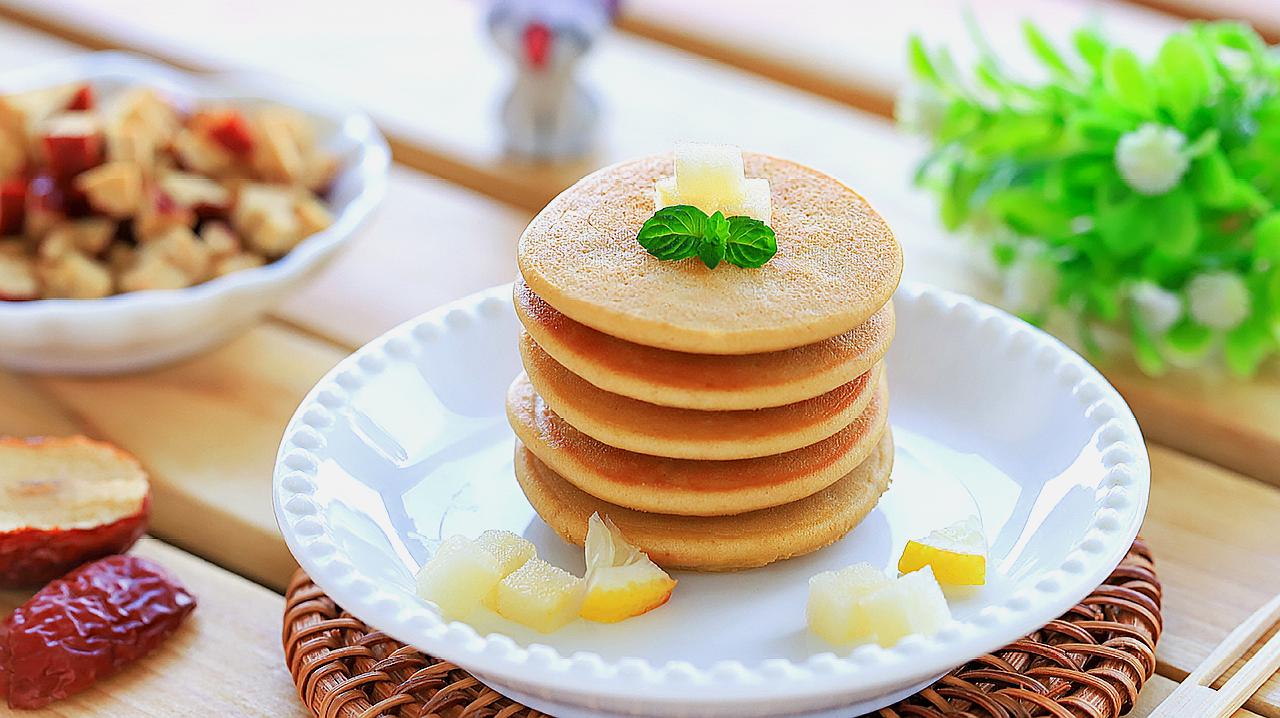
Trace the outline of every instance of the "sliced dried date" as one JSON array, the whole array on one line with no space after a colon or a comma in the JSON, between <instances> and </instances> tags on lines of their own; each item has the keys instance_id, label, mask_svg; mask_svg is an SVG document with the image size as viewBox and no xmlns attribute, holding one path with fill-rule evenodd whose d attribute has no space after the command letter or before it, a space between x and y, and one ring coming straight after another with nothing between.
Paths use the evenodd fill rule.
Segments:
<instances>
[{"instance_id":1,"label":"sliced dried date","mask_svg":"<svg viewBox=\"0 0 1280 718\"><path fill-rule=\"evenodd\" d=\"M174 631L197 604L194 597L165 569L144 557L116 555L90 563L47 585L0 624L0 693L6 694L10 709L35 709L88 688L91 684L149 653Z\"/></svg>"}]
</instances>

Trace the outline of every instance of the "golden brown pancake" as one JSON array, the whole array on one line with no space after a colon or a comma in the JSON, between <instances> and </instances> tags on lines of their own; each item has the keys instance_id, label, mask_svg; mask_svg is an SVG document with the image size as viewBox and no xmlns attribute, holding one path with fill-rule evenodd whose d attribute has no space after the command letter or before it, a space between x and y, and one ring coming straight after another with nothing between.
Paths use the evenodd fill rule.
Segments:
<instances>
[{"instance_id":1,"label":"golden brown pancake","mask_svg":"<svg viewBox=\"0 0 1280 718\"><path fill-rule=\"evenodd\" d=\"M886 431L867 459L851 472L819 492L795 502L733 516L693 517L640 512L616 506L579 490L540 462L525 446L517 442L515 457L515 475L529 502L547 524L566 541L582 546L589 516L595 511L612 519L629 539L663 568L711 571L725 571L756 567L815 551L840 539L870 513L889 484L894 451L891 431Z\"/></svg>"},{"instance_id":2,"label":"golden brown pancake","mask_svg":"<svg viewBox=\"0 0 1280 718\"><path fill-rule=\"evenodd\" d=\"M699 461L657 457L613 448L580 433L548 408L524 376L512 383L507 396L507 416L519 440L545 465L584 492L617 505L641 511L694 516L734 515L795 501L819 491L854 469L871 453L887 426L887 387L882 379L865 411L846 428L813 445L782 454L758 458L723 461Z\"/></svg>"},{"instance_id":3,"label":"golden brown pancake","mask_svg":"<svg viewBox=\"0 0 1280 718\"><path fill-rule=\"evenodd\" d=\"M550 408L574 428L609 446L661 457L706 460L720 460L753 458L786 452L822 441L849 425L867 407L880 374L880 364L856 379L818 397L784 406L750 410L707 411L661 406L603 391L564 368L540 348L526 332L522 332L519 345L528 380Z\"/></svg>"},{"instance_id":4,"label":"golden brown pancake","mask_svg":"<svg viewBox=\"0 0 1280 718\"><path fill-rule=\"evenodd\" d=\"M560 364L597 387L621 395L661 405L704 410L758 409L792 403L818 396L858 377L883 358L893 337L896 324L891 301L854 330L823 341L787 350L757 354L731 355L696 354L659 349L622 340L567 318L536 295L523 281L516 280L513 297L519 319L538 345Z\"/></svg>"},{"instance_id":5,"label":"golden brown pancake","mask_svg":"<svg viewBox=\"0 0 1280 718\"><path fill-rule=\"evenodd\" d=\"M771 225L777 235L777 256L758 269L745 269L723 263L712 271L695 258L666 262L653 257L635 240L640 227L654 213L653 190L657 178L674 174L672 155L657 156L616 164L589 175L559 195L533 219L519 241L518 264L525 281L546 302L579 323L634 343L690 353L743 354L777 351L813 343L854 330L887 303L899 282L903 253L887 223L859 194L835 179L800 164L755 153L743 153L747 176L770 179L773 211Z\"/></svg>"}]
</instances>

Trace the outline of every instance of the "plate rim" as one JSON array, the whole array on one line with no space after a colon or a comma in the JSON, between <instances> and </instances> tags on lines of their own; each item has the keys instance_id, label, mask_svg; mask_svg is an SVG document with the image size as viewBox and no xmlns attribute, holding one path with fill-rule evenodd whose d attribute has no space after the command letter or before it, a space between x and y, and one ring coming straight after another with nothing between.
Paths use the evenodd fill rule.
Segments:
<instances>
[{"instance_id":1,"label":"plate rim","mask_svg":"<svg viewBox=\"0 0 1280 718\"><path fill-rule=\"evenodd\" d=\"M1081 405L1082 418L1092 423L1103 474L1096 491L1094 517L1072 544L1059 565L1041 573L1037 581L963 621L954 619L934 637L910 636L889 649L870 643L839 654L826 650L799 661L776 657L751 664L728 658L702 668L680 659L657 663L634 656L610 661L591 651L579 651L567 656L545 643L521 645L509 636L492 632L482 637L467 623L443 620L430 603L390 592L343 556L330 536L312 495L324 431L347 401L348 394L392 361L411 356L414 342L435 342L453 326L496 319L510 311L511 284L499 285L450 302L403 323L360 348L329 371L305 397L285 429L273 473L273 502L278 524L292 554L316 584L347 610L405 643L456 663L487 681L533 691L555 691L562 701L570 694L594 699L703 705L872 695L943 672L1038 629L1085 598L1118 564L1136 536L1146 512L1150 489L1150 461L1139 426L1126 402L1098 370L1056 338L999 309L962 294L916 282L902 282L894 301L923 302L972 329L997 329L1009 348L1029 355Z\"/></svg>"}]
</instances>

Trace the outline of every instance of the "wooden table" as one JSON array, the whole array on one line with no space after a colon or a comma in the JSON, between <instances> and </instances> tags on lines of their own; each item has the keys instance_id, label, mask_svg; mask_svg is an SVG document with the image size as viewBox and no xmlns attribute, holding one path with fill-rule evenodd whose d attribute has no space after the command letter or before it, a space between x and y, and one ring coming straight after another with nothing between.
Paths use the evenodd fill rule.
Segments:
<instances>
[{"instance_id":1,"label":"wooden table","mask_svg":"<svg viewBox=\"0 0 1280 718\"><path fill-rule=\"evenodd\" d=\"M152 538L138 548L179 572L202 597L196 622L157 657L44 715L186 715L197 705L210 714L257 716L301 715L279 653L280 591L293 567L270 514L269 481L278 436L301 396L329 367L363 342L431 306L512 278L514 241L534 210L583 172L610 161L666 148L680 136L724 139L811 163L852 183L884 211L905 243L908 276L992 298L992 289L967 269L959 242L942 234L931 201L908 188L917 145L896 132L884 117L903 75L901 49L906 33L919 28L929 39L964 44L960 0L903 0L880 12L855 15L844 0L801 0L783 17L768 0L630 0L620 33L601 42L586 71L607 109L605 131L598 155L573 167L530 167L511 162L498 151L491 110L504 69L486 45L475 4L461 0L364 0L357 19L349 8L316 14L302 27L296 19L312 3L244 0L188 0L179 14L162 0L10 0L0 8L0 70L91 48L128 48L197 69L260 68L346 97L368 108L392 140L397 159L387 200L373 223L319 279L247 335L197 359L143 374L96 379L0 374L0 434L83 433L112 440L137 454L152 473L156 498ZM1134 406L1151 444L1154 486L1146 527L1166 585L1166 632L1159 649L1159 672L1134 715L1144 715L1238 622L1280 589L1280 490L1263 481L1280 482L1280 377L1270 374L1250 384L1208 384L1189 376L1155 382L1120 364L1104 368ZM1149 8L1109 1L1082 6L1069 0L1025 0L1018 6L1060 34L1091 15L1137 46L1153 48L1176 21ZM1016 45L1017 24L998 0L970 3L999 48ZM1272 679L1241 714L1280 718L1280 681ZM707 110L673 118L647 99L663 93L696 99ZM1163 0L1169 4L1211 11L1231 0ZM0 604L13 605L23 597L0 593Z\"/></svg>"}]
</instances>

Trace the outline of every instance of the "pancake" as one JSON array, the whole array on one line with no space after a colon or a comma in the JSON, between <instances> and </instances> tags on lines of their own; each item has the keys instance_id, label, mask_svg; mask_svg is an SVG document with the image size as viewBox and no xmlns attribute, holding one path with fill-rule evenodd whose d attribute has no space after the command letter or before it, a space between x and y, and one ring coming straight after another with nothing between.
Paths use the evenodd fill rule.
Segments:
<instances>
[{"instance_id":1,"label":"pancake","mask_svg":"<svg viewBox=\"0 0 1280 718\"><path fill-rule=\"evenodd\" d=\"M851 472L816 494L792 503L733 516L693 517L639 512L613 505L579 490L540 462L524 445L517 442L515 457L515 475L528 500L544 521L567 542L583 545L589 516L595 511L612 519L629 539L663 568L711 571L725 571L756 567L815 551L840 539L870 513L889 484L894 452L891 430L885 432L869 457Z\"/></svg>"},{"instance_id":2,"label":"pancake","mask_svg":"<svg viewBox=\"0 0 1280 718\"><path fill-rule=\"evenodd\" d=\"M723 263L712 271L695 258L663 262L647 253L635 239L640 227L653 213L654 181L675 171L671 154L620 163L593 173L560 194L535 217L519 240L518 264L525 281L546 302L579 323L638 344L691 353L744 354L775 351L814 343L855 329L887 303L898 284L902 268L902 251L887 223L859 194L835 179L800 164L755 153L743 153L746 175L770 179L773 228L777 237L777 256L760 268L746 269Z\"/></svg>"},{"instance_id":3,"label":"pancake","mask_svg":"<svg viewBox=\"0 0 1280 718\"><path fill-rule=\"evenodd\" d=\"M591 328L560 313L535 294L523 281L516 281L513 295L518 318L539 346L560 364L602 390L660 405L703 410L754 409L785 405L818 396L858 377L883 358L895 333L895 320L891 301L854 330L819 342L776 352L740 355L696 354L659 349L625 341Z\"/></svg>"},{"instance_id":4,"label":"pancake","mask_svg":"<svg viewBox=\"0 0 1280 718\"><path fill-rule=\"evenodd\" d=\"M524 376L512 383L507 396L507 416L518 438L542 463L584 492L614 504L641 511L694 516L709 516L737 514L792 502L822 490L861 464L873 450L887 426L888 392L882 379L865 411L843 430L816 444L786 453L759 458L722 461L699 461L657 457L609 447L577 431L547 407Z\"/></svg>"},{"instance_id":5,"label":"pancake","mask_svg":"<svg viewBox=\"0 0 1280 718\"><path fill-rule=\"evenodd\" d=\"M528 380L549 407L575 429L609 446L650 455L684 459L717 460L753 458L786 452L822 441L849 425L867 407L880 374L880 364L861 376L825 394L801 402L763 409L726 411L704 411L661 406L603 391L564 368L540 348L526 332L522 332L519 345Z\"/></svg>"}]
</instances>

